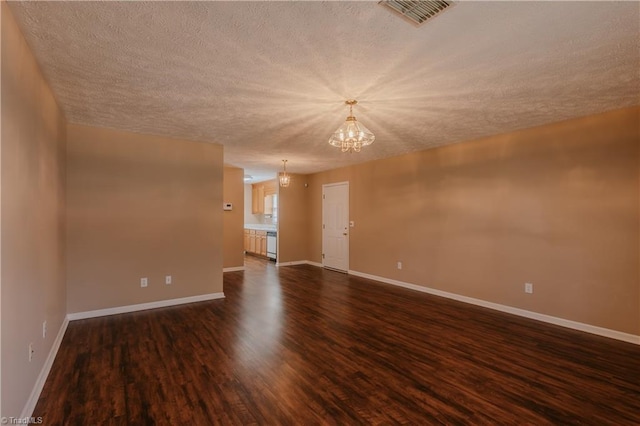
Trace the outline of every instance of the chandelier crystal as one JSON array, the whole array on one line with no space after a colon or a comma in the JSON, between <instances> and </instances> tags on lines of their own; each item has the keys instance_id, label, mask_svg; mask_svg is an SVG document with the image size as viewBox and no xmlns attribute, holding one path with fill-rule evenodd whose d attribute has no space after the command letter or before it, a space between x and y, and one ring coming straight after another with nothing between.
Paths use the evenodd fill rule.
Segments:
<instances>
[{"instance_id":1,"label":"chandelier crystal","mask_svg":"<svg viewBox=\"0 0 640 426\"><path fill-rule=\"evenodd\" d=\"M285 188L289 186L291 180L291 176L286 172L286 166L287 160L282 160L283 162L283 172L279 173L279 186Z\"/></svg>"},{"instance_id":2,"label":"chandelier crystal","mask_svg":"<svg viewBox=\"0 0 640 426\"><path fill-rule=\"evenodd\" d=\"M357 104L357 100L348 100L344 103L349 106L349 115L346 120L332 135L329 140L330 145L340 148L342 152L360 152L362 147L370 145L375 141L375 135L364 126L358 122L352 112L353 106Z\"/></svg>"}]
</instances>

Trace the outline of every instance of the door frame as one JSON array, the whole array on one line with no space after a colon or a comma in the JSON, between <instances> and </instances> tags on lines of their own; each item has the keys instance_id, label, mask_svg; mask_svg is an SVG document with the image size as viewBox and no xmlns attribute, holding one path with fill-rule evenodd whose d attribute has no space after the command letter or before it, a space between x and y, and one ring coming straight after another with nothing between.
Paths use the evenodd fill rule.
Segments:
<instances>
[{"instance_id":1,"label":"door frame","mask_svg":"<svg viewBox=\"0 0 640 426\"><path fill-rule=\"evenodd\" d=\"M322 215L321 219L322 223L322 236L321 240L322 260L322 266L328 269L337 270L325 265L325 226L324 228L325 220L325 187L345 186L347 190L346 203L346 207L347 225L348 229L346 237L346 270L341 272L348 273L350 265L350 193L349 181L331 183L322 185Z\"/></svg>"}]
</instances>

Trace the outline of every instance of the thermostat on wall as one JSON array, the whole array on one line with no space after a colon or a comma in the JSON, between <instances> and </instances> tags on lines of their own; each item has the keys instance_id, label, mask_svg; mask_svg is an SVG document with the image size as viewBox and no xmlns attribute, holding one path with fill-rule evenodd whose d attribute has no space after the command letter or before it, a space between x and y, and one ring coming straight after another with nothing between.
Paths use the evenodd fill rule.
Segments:
<instances>
[{"instance_id":1,"label":"thermostat on wall","mask_svg":"<svg viewBox=\"0 0 640 426\"><path fill-rule=\"evenodd\" d=\"M224 203L223 206L223 210L227 211L231 211L232 209L232 203Z\"/></svg>"}]
</instances>

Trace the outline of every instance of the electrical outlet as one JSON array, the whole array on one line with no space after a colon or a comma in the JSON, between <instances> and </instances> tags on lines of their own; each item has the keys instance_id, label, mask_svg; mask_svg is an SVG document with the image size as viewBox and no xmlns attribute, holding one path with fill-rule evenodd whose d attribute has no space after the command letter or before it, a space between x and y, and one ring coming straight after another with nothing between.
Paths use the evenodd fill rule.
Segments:
<instances>
[{"instance_id":1,"label":"electrical outlet","mask_svg":"<svg viewBox=\"0 0 640 426\"><path fill-rule=\"evenodd\" d=\"M165 275L165 284L168 285L172 284L172 277L171 275L167 275L166 277Z\"/></svg>"},{"instance_id":2,"label":"electrical outlet","mask_svg":"<svg viewBox=\"0 0 640 426\"><path fill-rule=\"evenodd\" d=\"M43 338L46 338L47 330L47 324L46 320L44 320L42 326L42 332Z\"/></svg>"},{"instance_id":3,"label":"electrical outlet","mask_svg":"<svg viewBox=\"0 0 640 426\"><path fill-rule=\"evenodd\" d=\"M525 293L532 294L533 292L533 284L531 283L525 283Z\"/></svg>"},{"instance_id":4,"label":"electrical outlet","mask_svg":"<svg viewBox=\"0 0 640 426\"><path fill-rule=\"evenodd\" d=\"M140 286L143 287L143 288L148 286L148 278L144 277L146 278L141 278L140 282Z\"/></svg>"},{"instance_id":5,"label":"electrical outlet","mask_svg":"<svg viewBox=\"0 0 640 426\"><path fill-rule=\"evenodd\" d=\"M401 270L402 268L402 262L398 261L397 264L397 269Z\"/></svg>"},{"instance_id":6,"label":"electrical outlet","mask_svg":"<svg viewBox=\"0 0 640 426\"><path fill-rule=\"evenodd\" d=\"M28 349L28 358L29 362L31 362L33 358L33 356L35 352L33 348L33 343L30 343Z\"/></svg>"}]
</instances>

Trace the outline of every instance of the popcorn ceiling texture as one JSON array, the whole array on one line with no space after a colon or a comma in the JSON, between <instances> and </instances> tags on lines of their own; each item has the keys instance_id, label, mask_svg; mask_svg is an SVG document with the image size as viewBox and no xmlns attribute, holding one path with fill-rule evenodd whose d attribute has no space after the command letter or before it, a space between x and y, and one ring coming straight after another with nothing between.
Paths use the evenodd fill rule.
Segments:
<instances>
[{"instance_id":1,"label":"popcorn ceiling texture","mask_svg":"<svg viewBox=\"0 0 640 426\"><path fill-rule=\"evenodd\" d=\"M285 157L291 173L308 173L586 115L640 103L639 2L461 2L418 29L373 2L14 2L8 3L35 54L69 122L224 144L225 163L241 167L255 176L278 171ZM343 154L328 145L327 139L348 114L343 102L349 97L360 100L354 111L357 118L378 136L375 143L358 154Z\"/></svg>"}]
</instances>

